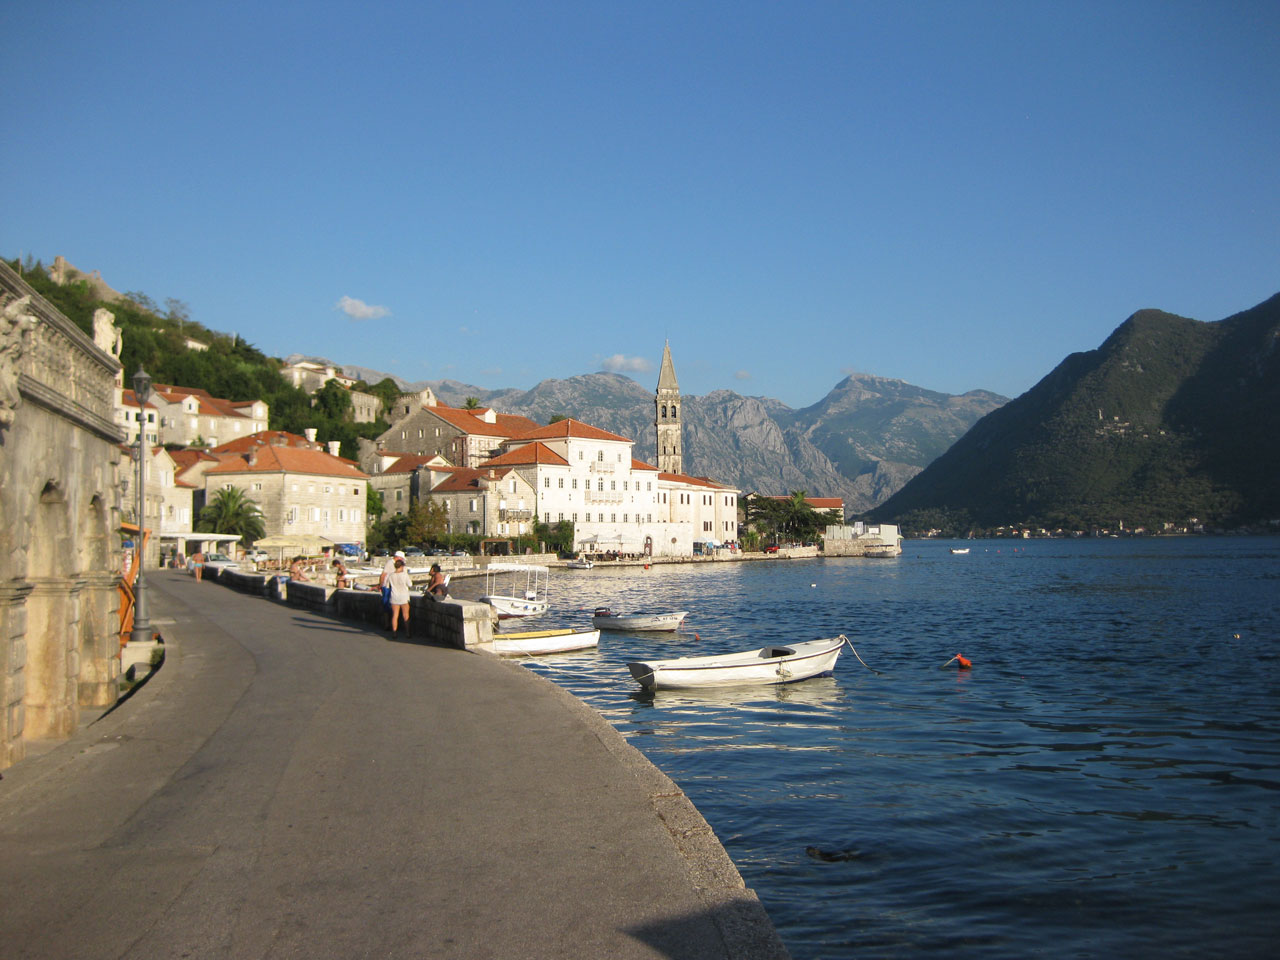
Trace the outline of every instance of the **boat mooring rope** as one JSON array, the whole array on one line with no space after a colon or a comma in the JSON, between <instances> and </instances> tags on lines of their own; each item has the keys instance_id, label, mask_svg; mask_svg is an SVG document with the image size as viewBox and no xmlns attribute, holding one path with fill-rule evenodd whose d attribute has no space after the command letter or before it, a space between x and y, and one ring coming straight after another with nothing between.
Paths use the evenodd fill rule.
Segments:
<instances>
[{"instance_id":1,"label":"boat mooring rope","mask_svg":"<svg viewBox=\"0 0 1280 960\"><path fill-rule=\"evenodd\" d=\"M882 672L870 667L861 657L845 635L840 635L840 637L853 653L862 665L876 674L880 676L884 675Z\"/></svg>"}]
</instances>

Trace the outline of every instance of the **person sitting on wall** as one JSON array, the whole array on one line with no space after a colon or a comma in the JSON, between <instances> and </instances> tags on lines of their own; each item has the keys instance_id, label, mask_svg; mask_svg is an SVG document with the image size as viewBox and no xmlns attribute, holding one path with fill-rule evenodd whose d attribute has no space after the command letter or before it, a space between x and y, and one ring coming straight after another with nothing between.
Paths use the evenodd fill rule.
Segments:
<instances>
[{"instance_id":1,"label":"person sitting on wall","mask_svg":"<svg viewBox=\"0 0 1280 960\"><path fill-rule=\"evenodd\" d=\"M448 582L439 564L431 564L430 573L431 574L426 594L434 600L445 600L448 596Z\"/></svg>"},{"instance_id":2,"label":"person sitting on wall","mask_svg":"<svg viewBox=\"0 0 1280 960\"><path fill-rule=\"evenodd\" d=\"M346 588L350 586L350 583L347 569L341 559L335 558L332 563L335 573L335 587L340 588Z\"/></svg>"},{"instance_id":3,"label":"person sitting on wall","mask_svg":"<svg viewBox=\"0 0 1280 960\"><path fill-rule=\"evenodd\" d=\"M303 557L300 555L294 557L291 563L289 573L291 580L299 582L309 582L309 578L306 575L303 566Z\"/></svg>"}]
</instances>

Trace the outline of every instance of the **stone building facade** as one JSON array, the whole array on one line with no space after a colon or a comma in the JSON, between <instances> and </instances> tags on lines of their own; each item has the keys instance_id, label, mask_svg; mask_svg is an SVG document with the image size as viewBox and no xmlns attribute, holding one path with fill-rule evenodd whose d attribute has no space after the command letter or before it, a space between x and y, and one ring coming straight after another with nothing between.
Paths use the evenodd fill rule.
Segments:
<instances>
[{"instance_id":1,"label":"stone building facade","mask_svg":"<svg viewBox=\"0 0 1280 960\"><path fill-rule=\"evenodd\" d=\"M81 723L81 709L109 706L115 699L119 672L119 573L121 568L120 507L122 473L133 465L118 445L123 436L113 419L114 391L121 364L24 282L8 265L0 262L0 459L3 463L0 508L0 769L23 759L28 740L69 737Z\"/></svg>"},{"instance_id":2,"label":"stone building facade","mask_svg":"<svg viewBox=\"0 0 1280 960\"><path fill-rule=\"evenodd\" d=\"M315 534L339 543L365 543L368 477L350 461L320 450L287 445L276 437L274 442L249 446L243 453L220 455L221 464L203 471L206 504L220 488L236 487L257 504L262 514L266 536Z\"/></svg>"}]
</instances>

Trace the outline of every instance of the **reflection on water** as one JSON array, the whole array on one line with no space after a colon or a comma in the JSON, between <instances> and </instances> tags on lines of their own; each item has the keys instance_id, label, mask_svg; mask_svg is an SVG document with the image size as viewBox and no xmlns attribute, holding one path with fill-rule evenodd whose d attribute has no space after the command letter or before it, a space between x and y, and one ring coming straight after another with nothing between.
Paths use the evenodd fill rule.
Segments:
<instances>
[{"instance_id":1,"label":"reflection on water","mask_svg":"<svg viewBox=\"0 0 1280 960\"><path fill-rule=\"evenodd\" d=\"M908 543L897 561L798 561L584 571L555 580L553 609L542 622L586 623L594 606L690 609L686 628L674 635L603 634L598 650L524 662L592 704L681 786L709 820L797 958L977 954L984 956L1270 956L1280 894L1280 667L1280 541L1261 539L973 543L970 555L950 556L945 543ZM867 664L844 652L833 676L777 687L641 693L625 668L627 660L725 652L844 633ZM971 672L941 666L959 652L974 661Z\"/></svg>"}]
</instances>

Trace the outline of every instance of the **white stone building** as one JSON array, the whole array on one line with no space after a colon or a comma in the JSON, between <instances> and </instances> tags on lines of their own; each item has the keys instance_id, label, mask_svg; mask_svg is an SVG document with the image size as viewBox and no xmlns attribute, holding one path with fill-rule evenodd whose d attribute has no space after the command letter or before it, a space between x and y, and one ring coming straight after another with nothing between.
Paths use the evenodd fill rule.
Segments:
<instances>
[{"instance_id":1,"label":"white stone building","mask_svg":"<svg viewBox=\"0 0 1280 960\"><path fill-rule=\"evenodd\" d=\"M242 453L219 455L223 463L204 471L206 503L221 488L235 486L256 503L262 512L266 536L295 534L316 534L338 543L364 543L366 534L366 504L368 477L350 461L317 449L268 443L254 446Z\"/></svg>"}]
</instances>

